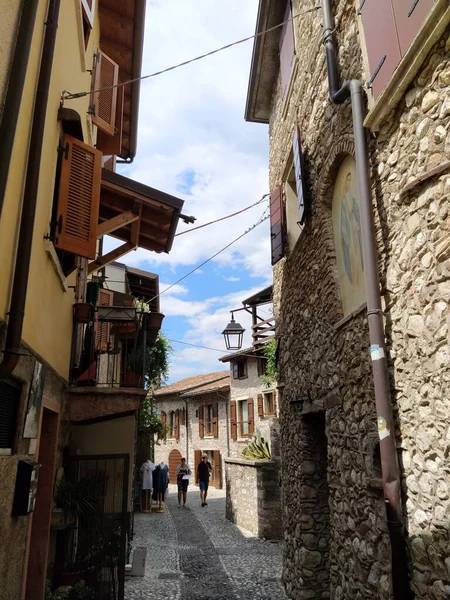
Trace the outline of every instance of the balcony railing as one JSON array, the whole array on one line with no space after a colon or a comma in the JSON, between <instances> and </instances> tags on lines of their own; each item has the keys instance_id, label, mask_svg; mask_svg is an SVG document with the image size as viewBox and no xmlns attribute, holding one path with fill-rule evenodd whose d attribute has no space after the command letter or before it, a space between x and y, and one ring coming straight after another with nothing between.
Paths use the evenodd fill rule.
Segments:
<instances>
[{"instance_id":1,"label":"balcony railing","mask_svg":"<svg viewBox=\"0 0 450 600\"><path fill-rule=\"evenodd\" d=\"M143 374L144 364L144 347L146 343L143 326L143 313L136 313L136 308L132 307L99 306L92 320L87 323L75 323L74 330L74 354L75 358L72 370L72 384L76 386L126 387L143 388L145 383Z\"/></svg>"},{"instance_id":2,"label":"balcony railing","mask_svg":"<svg viewBox=\"0 0 450 600\"><path fill-rule=\"evenodd\" d=\"M257 322L252 325L252 343L253 347L258 348L264 345L271 339L275 337L275 317L268 318L270 319L262 320Z\"/></svg>"}]
</instances>

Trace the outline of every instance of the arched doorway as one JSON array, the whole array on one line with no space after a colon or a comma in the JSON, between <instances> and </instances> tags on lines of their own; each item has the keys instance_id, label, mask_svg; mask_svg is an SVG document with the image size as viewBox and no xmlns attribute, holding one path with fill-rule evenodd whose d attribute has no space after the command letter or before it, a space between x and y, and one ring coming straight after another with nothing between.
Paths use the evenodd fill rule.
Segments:
<instances>
[{"instance_id":1,"label":"arched doorway","mask_svg":"<svg viewBox=\"0 0 450 600\"><path fill-rule=\"evenodd\" d=\"M176 467L180 464L182 456L178 449L173 449L169 455L169 476L171 484L176 484Z\"/></svg>"}]
</instances>

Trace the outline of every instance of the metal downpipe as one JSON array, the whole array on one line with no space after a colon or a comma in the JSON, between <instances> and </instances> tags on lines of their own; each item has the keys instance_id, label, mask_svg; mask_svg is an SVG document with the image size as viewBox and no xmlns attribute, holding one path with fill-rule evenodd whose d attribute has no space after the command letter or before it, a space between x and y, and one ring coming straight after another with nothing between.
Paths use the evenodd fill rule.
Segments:
<instances>
[{"instance_id":1,"label":"metal downpipe","mask_svg":"<svg viewBox=\"0 0 450 600\"><path fill-rule=\"evenodd\" d=\"M0 165L0 215L1 215L7 183L17 124L20 108L33 35L38 3L24 0L17 34L17 38L6 95L5 101L0 124Z\"/></svg>"},{"instance_id":2,"label":"metal downpipe","mask_svg":"<svg viewBox=\"0 0 450 600\"><path fill-rule=\"evenodd\" d=\"M18 362L21 352L21 343L28 283L39 180L40 167L49 91L58 24L59 11L61 0L50 0L47 17L45 23L45 32L32 125L22 209L12 292L7 329L3 362L0 365L0 377L7 377L12 373Z\"/></svg>"},{"instance_id":3,"label":"metal downpipe","mask_svg":"<svg viewBox=\"0 0 450 600\"><path fill-rule=\"evenodd\" d=\"M326 52L330 100L338 105L350 99L352 110L356 166L360 199L360 214L367 303L367 312L378 428L384 432L380 437L380 448L383 486L387 515L387 524L390 535L393 594L395 600L411 600L414 596L409 584L401 491L401 479L396 444L386 356L383 317L379 284L377 250L373 210L370 189L367 143L364 125L364 105L362 85L359 80L346 81L339 87L339 73L335 47L333 39L334 23L330 0L322 0L323 24L323 39Z\"/></svg>"}]
</instances>

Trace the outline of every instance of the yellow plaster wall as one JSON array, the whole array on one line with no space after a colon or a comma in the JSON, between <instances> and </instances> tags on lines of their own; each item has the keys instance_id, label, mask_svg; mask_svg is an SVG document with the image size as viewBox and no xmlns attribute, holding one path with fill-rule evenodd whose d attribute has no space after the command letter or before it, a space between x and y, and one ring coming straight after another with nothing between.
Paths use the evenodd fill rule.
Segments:
<instances>
[{"instance_id":1,"label":"yellow plaster wall","mask_svg":"<svg viewBox=\"0 0 450 600\"><path fill-rule=\"evenodd\" d=\"M71 349L73 290L64 291L51 261L45 250L44 236L48 234L52 209L58 146L61 131L57 116L62 90L78 91L89 90L91 85L91 75L85 70L91 68L93 53L97 49L99 37L98 19L90 36L88 47L85 54L82 42L81 8L79 0L62 0L48 105L41 163L37 206L33 239L32 254L23 333L23 339L37 352L62 376L67 379L68 375ZM3 210L0 219L0 318L5 320L9 305L14 267L14 259L18 233L21 200L24 185L26 160L39 62L41 53L47 5L47 0L40 0L30 59L16 135ZM66 102L65 106L77 110L81 117L85 142L92 143L90 118L87 114L89 100L89 96L74 101ZM75 285L75 273L66 280L68 285Z\"/></svg>"},{"instance_id":2,"label":"yellow plaster wall","mask_svg":"<svg viewBox=\"0 0 450 600\"><path fill-rule=\"evenodd\" d=\"M133 476L136 420L135 415L88 425L84 425L72 426L71 433L71 447L80 451L82 455L97 454L129 454L130 460L129 485L129 499L131 495Z\"/></svg>"}]
</instances>

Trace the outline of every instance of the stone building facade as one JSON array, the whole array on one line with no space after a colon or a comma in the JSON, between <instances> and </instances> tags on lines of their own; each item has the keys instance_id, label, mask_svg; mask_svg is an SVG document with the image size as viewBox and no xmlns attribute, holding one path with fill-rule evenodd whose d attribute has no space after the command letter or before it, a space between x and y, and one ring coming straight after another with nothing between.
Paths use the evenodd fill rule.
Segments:
<instances>
[{"instance_id":1,"label":"stone building facade","mask_svg":"<svg viewBox=\"0 0 450 600\"><path fill-rule=\"evenodd\" d=\"M341 282L348 264L344 248L343 208L337 220L335 191L345 160L353 174L354 141L351 106L330 103L320 10L311 10L315 2L292 0L293 21L292 60L286 65L286 55L290 50L285 26L255 39L246 115L249 121L269 123L270 149L270 190L281 190L280 256L274 257L274 306L280 343L279 371L281 446L283 461L282 494L284 525L284 583L291 598L392 599L391 553L381 479L381 469L365 298L355 306L357 284L350 295ZM450 519L448 398L450 375L449 329L450 209L450 10L447 2L421 2L413 35L402 42L401 54L386 77L367 90L367 132L372 193L393 410L401 472L410 585L417 599L450 598ZM367 15L377 16L377 10L397 11L404 3L332 1L341 81L357 77L367 83L377 73L372 63L374 38ZM269 0L261 0L256 31L262 31L282 21L290 8ZM300 198L294 160L301 155L304 196ZM378 38L387 44L390 33L387 27ZM378 70L391 63L388 50ZM278 250L273 241L279 233L272 227L272 249ZM302 151L295 147L294 138L301 141ZM297 201L305 212L299 219Z\"/></svg>"}]
</instances>

